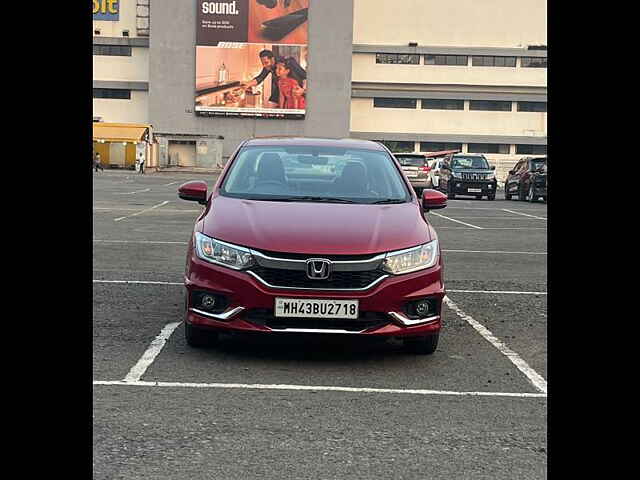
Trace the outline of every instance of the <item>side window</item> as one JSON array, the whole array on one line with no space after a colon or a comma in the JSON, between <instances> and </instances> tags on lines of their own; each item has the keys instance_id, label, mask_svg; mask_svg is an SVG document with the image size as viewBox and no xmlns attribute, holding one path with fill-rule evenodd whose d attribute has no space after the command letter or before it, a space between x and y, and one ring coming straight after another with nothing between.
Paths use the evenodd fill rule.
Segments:
<instances>
[{"instance_id":1,"label":"side window","mask_svg":"<svg viewBox=\"0 0 640 480\"><path fill-rule=\"evenodd\" d=\"M514 173L519 173L522 163L521 161L517 163L516 164L513 168Z\"/></svg>"}]
</instances>

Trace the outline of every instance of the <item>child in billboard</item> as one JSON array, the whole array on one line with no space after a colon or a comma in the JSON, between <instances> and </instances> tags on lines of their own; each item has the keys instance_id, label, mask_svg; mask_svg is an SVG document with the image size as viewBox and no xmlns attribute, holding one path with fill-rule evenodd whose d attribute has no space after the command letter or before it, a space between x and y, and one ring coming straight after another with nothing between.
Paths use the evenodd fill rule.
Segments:
<instances>
[{"instance_id":1,"label":"child in billboard","mask_svg":"<svg viewBox=\"0 0 640 480\"><path fill-rule=\"evenodd\" d=\"M305 97L306 87L306 72L292 56L285 59L279 58L276 63L276 75L278 76L279 100L279 108L288 109L305 109L306 105Z\"/></svg>"}]
</instances>

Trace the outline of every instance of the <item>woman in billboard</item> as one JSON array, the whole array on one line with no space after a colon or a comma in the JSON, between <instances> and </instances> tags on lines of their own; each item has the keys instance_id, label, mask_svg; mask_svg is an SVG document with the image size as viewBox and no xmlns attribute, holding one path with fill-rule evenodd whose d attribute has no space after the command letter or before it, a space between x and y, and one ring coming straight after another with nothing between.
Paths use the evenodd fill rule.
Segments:
<instances>
[{"instance_id":1,"label":"woman in billboard","mask_svg":"<svg viewBox=\"0 0 640 480\"><path fill-rule=\"evenodd\" d=\"M286 109L305 109L306 105L305 97L306 91L306 72L292 56L285 59L279 58L276 64L276 74L278 77L279 99L279 108Z\"/></svg>"}]
</instances>

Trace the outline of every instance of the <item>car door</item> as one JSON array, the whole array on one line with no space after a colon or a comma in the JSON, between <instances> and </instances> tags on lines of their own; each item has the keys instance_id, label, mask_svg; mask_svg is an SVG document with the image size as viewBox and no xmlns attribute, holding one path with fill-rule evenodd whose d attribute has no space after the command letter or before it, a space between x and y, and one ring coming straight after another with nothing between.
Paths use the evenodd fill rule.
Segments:
<instances>
[{"instance_id":1,"label":"car door","mask_svg":"<svg viewBox=\"0 0 640 480\"><path fill-rule=\"evenodd\" d=\"M520 176L522 169L523 164L526 163L526 160L520 160L516 165L513 170L513 174L510 175L509 181L508 185L510 194L517 195L519 188L520 180Z\"/></svg>"},{"instance_id":2,"label":"car door","mask_svg":"<svg viewBox=\"0 0 640 480\"><path fill-rule=\"evenodd\" d=\"M441 164L439 172L439 190L446 192L448 191L448 187L451 175L450 166L451 157L446 157L441 160Z\"/></svg>"},{"instance_id":3,"label":"car door","mask_svg":"<svg viewBox=\"0 0 640 480\"><path fill-rule=\"evenodd\" d=\"M438 189L439 185L439 181L440 167L441 159L434 159L431 163L431 169L428 174L431 185L433 189Z\"/></svg>"}]
</instances>

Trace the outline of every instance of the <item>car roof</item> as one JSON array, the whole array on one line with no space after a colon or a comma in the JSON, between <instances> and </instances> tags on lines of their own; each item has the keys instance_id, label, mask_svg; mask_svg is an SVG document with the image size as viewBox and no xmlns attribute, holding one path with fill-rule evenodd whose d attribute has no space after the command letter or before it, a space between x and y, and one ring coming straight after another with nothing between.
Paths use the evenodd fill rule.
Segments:
<instances>
[{"instance_id":1,"label":"car roof","mask_svg":"<svg viewBox=\"0 0 640 480\"><path fill-rule=\"evenodd\" d=\"M302 136L273 136L269 137L258 137L247 140L243 146L308 146L331 147L365 149L381 151L386 151L384 147L377 142L367 140L347 138L338 139L330 138L304 137Z\"/></svg>"}]
</instances>

